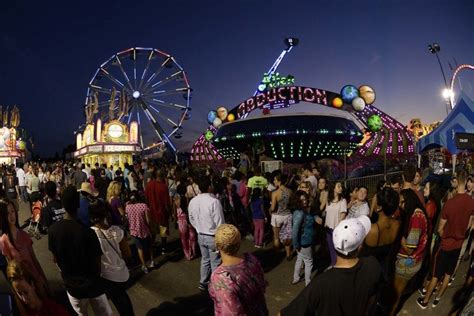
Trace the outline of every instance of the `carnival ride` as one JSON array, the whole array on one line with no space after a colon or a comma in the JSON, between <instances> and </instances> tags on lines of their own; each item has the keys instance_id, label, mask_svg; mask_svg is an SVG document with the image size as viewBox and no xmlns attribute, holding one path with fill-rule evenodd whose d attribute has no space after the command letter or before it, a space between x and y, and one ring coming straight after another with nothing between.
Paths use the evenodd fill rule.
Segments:
<instances>
[{"instance_id":1,"label":"carnival ride","mask_svg":"<svg viewBox=\"0 0 474 316\"><path fill-rule=\"evenodd\" d=\"M213 126L213 121L209 121L210 125L203 134L200 135L193 145L191 151L191 160L196 162L199 161L204 162L209 161L211 162L223 160L223 157L208 138L206 135L213 135L217 130L217 128ZM286 55L292 51L292 49L298 45L300 39L294 38L286 38L284 41L286 48L285 47L269 69L264 75L263 80L258 85L253 95L255 95L266 90L271 77L275 74L280 64ZM285 102L279 105L284 107L289 105Z\"/></svg>"},{"instance_id":2,"label":"carnival ride","mask_svg":"<svg viewBox=\"0 0 474 316\"><path fill-rule=\"evenodd\" d=\"M262 143L262 140L268 140L276 135L292 135L292 137L283 137L283 148L288 154L275 155L275 151L265 148L266 154L275 158L291 161L300 161L320 159L326 157L339 158L352 153L364 157L386 155L391 156L414 153L413 139L407 129L399 122L373 105L375 101L375 92L369 85L363 85L358 88L353 85L346 85L337 93L317 88L298 86L291 85L295 82L286 80L283 84L262 87L261 84L254 95L230 110L220 106L216 111L211 110L208 115L208 122L212 125L198 139L192 148L191 157L192 161L215 161L224 159L235 159L239 150L235 147L237 136L247 144ZM300 133L303 128L287 130L287 125L297 126L302 117L287 116L287 120L279 121L279 125L275 125L269 115L271 110L290 106L302 102L319 104L348 112L363 128L359 129L355 132L350 128L338 130L336 121L343 118L333 119L334 127L324 128L318 126L322 122L315 120L316 116L306 113L314 119L313 125L308 129L311 133ZM303 148L305 141L328 142L334 142L338 136L346 134L350 139L349 143L346 139L336 141L336 150L329 153L320 151L300 158L297 152L291 149L296 139L303 141ZM263 110L263 115L259 124L266 125L265 131L249 133L245 120L250 113L258 109Z\"/></svg>"},{"instance_id":3,"label":"carnival ride","mask_svg":"<svg viewBox=\"0 0 474 316\"><path fill-rule=\"evenodd\" d=\"M116 120L128 125L133 121L137 121L139 128L139 143L143 151L150 152L166 148L176 153L176 147L171 140L172 135L176 138L182 138L182 126L184 121L190 118L190 102L192 89L189 84L185 71L173 56L155 48L134 47L124 50L113 55L99 66L89 83L85 103L86 124L93 124L100 118L102 122Z\"/></svg>"},{"instance_id":4,"label":"carnival ride","mask_svg":"<svg viewBox=\"0 0 474 316\"><path fill-rule=\"evenodd\" d=\"M323 115L300 113L295 114L275 115L251 118L233 123L226 124L219 128L213 142L224 157L238 159L240 152L247 152L250 144L256 144L262 154L286 162L303 162L310 159L339 156L355 149L363 137L357 125L352 121L344 117L333 115Z\"/></svg>"}]
</instances>

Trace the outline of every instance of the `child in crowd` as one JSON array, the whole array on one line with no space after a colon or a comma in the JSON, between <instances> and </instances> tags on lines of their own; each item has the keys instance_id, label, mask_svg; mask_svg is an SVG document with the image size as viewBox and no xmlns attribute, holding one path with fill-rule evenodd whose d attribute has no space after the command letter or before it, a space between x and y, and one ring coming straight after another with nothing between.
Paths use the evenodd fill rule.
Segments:
<instances>
[{"instance_id":1,"label":"child in crowd","mask_svg":"<svg viewBox=\"0 0 474 316\"><path fill-rule=\"evenodd\" d=\"M264 230L266 219L264 208L264 203L262 194L262 190L259 188L255 188L252 192L250 208L251 208L253 221L254 225L254 242L256 248L260 248L263 246L264 234Z\"/></svg>"}]
</instances>

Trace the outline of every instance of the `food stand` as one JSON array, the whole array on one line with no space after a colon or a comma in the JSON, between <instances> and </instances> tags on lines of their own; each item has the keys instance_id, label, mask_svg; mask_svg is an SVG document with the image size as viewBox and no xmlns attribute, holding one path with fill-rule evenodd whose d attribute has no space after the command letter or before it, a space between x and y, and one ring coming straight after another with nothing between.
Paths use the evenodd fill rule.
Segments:
<instances>
[{"instance_id":1,"label":"food stand","mask_svg":"<svg viewBox=\"0 0 474 316\"><path fill-rule=\"evenodd\" d=\"M18 129L17 131L20 121L20 117L19 108L15 105L10 111L8 106L5 110L0 105L0 121L1 125L0 132L0 164L5 164L9 165L12 164L16 165L17 160L23 160L27 151L26 147L26 143L22 138L22 134L25 134L24 130Z\"/></svg>"},{"instance_id":2,"label":"food stand","mask_svg":"<svg viewBox=\"0 0 474 316\"><path fill-rule=\"evenodd\" d=\"M97 163L115 167L114 169L119 167L124 168L125 163L132 164L133 160L133 155L141 152L141 148L138 144L138 122L132 122L128 125L117 120L112 120L106 123L102 127L102 122L100 118L93 124L87 124L84 130L76 133L76 150L73 158L81 160L81 162L93 165Z\"/></svg>"}]
</instances>

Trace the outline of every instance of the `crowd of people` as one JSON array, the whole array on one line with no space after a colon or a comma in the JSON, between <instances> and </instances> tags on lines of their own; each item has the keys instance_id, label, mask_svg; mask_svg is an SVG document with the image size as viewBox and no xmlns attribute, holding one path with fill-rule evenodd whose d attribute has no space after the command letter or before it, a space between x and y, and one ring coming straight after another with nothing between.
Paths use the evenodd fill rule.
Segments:
<instances>
[{"instance_id":1,"label":"crowd of people","mask_svg":"<svg viewBox=\"0 0 474 316\"><path fill-rule=\"evenodd\" d=\"M0 200L1 251L0 266L12 289L18 311L23 315L68 315L68 309L54 301L47 279L34 253L31 237L21 229L18 217L19 203L28 204L32 213L39 202L41 213L37 224L41 233L48 235L48 248L61 273L72 310L85 316L90 305L96 315L112 315L110 300L121 315L134 315L134 309L126 290L133 262L138 262L143 273L147 274L156 266L155 257L168 252L168 239L172 222L176 222L184 255L188 261L201 256L199 290L208 292L213 301L215 315L268 315L265 299L266 282L261 264L254 254L240 252L242 239L252 240L256 249L267 248L284 255L289 262L296 257L291 284L297 284L304 280L305 288L288 306L281 310L281 315L331 315L396 314L407 294L419 289L418 305L424 310L432 299L432 308L437 306L455 274L463 254L471 255L471 266L466 281L466 291L472 291L472 244L467 244L473 226L474 206L473 179L463 170L457 171L449 188L433 178L422 179L421 171L411 164L404 166L403 173L379 184L369 203L369 188L361 186L346 189L342 181L330 181L321 175L315 162L286 173L281 170L263 173L258 166L252 169L249 160L234 167L230 162L222 171L206 166L194 168L147 160L123 168L77 163L28 163L23 166L4 166L2 170ZM314 260L327 263L327 269L315 270ZM462 309L464 304L458 303L452 308ZM136 259L130 245L136 246Z\"/></svg>"}]
</instances>

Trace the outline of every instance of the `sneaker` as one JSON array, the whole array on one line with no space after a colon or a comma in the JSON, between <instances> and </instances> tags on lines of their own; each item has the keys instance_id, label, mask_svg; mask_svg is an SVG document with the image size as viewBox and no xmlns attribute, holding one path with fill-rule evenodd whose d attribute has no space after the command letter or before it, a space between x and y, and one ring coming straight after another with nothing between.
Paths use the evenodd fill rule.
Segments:
<instances>
[{"instance_id":1,"label":"sneaker","mask_svg":"<svg viewBox=\"0 0 474 316\"><path fill-rule=\"evenodd\" d=\"M454 277L451 277L449 281L448 286L451 286L454 280Z\"/></svg>"},{"instance_id":2,"label":"sneaker","mask_svg":"<svg viewBox=\"0 0 474 316\"><path fill-rule=\"evenodd\" d=\"M200 283L198 287L199 290L202 291L206 291L207 290L207 286L203 284Z\"/></svg>"},{"instance_id":3,"label":"sneaker","mask_svg":"<svg viewBox=\"0 0 474 316\"><path fill-rule=\"evenodd\" d=\"M146 266L142 266L142 271L146 274L150 273L149 272L148 268Z\"/></svg>"},{"instance_id":4,"label":"sneaker","mask_svg":"<svg viewBox=\"0 0 474 316\"><path fill-rule=\"evenodd\" d=\"M155 263L154 260L151 260L149 266L149 268L154 268L155 267Z\"/></svg>"},{"instance_id":5,"label":"sneaker","mask_svg":"<svg viewBox=\"0 0 474 316\"><path fill-rule=\"evenodd\" d=\"M298 280L294 280L292 281L292 285L295 285L299 283L302 279L301 276Z\"/></svg>"},{"instance_id":6,"label":"sneaker","mask_svg":"<svg viewBox=\"0 0 474 316\"><path fill-rule=\"evenodd\" d=\"M417 298L416 302L421 309L426 309L428 305L428 303L424 303L424 297L422 296Z\"/></svg>"},{"instance_id":7,"label":"sneaker","mask_svg":"<svg viewBox=\"0 0 474 316\"><path fill-rule=\"evenodd\" d=\"M418 290L420 294L420 295L425 296L427 292L427 290L423 287L421 288L418 289Z\"/></svg>"},{"instance_id":8,"label":"sneaker","mask_svg":"<svg viewBox=\"0 0 474 316\"><path fill-rule=\"evenodd\" d=\"M259 245L254 245L255 248L263 248Z\"/></svg>"},{"instance_id":9,"label":"sneaker","mask_svg":"<svg viewBox=\"0 0 474 316\"><path fill-rule=\"evenodd\" d=\"M438 304L440 302L440 298L436 297L433 302L432 304L432 308L435 308Z\"/></svg>"},{"instance_id":10,"label":"sneaker","mask_svg":"<svg viewBox=\"0 0 474 316\"><path fill-rule=\"evenodd\" d=\"M167 254L166 253L166 252L165 248L162 248L161 253L163 255Z\"/></svg>"}]
</instances>

